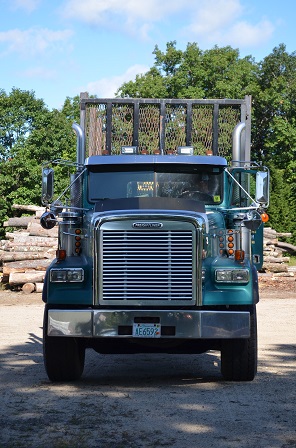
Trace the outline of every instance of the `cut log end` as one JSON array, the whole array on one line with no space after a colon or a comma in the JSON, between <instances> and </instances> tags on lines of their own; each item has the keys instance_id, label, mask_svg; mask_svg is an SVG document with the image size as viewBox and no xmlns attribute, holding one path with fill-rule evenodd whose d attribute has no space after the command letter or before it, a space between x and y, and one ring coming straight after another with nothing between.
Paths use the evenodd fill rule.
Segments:
<instances>
[{"instance_id":1,"label":"cut log end","mask_svg":"<svg viewBox=\"0 0 296 448\"><path fill-rule=\"evenodd\" d=\"M22 287L22 291L26 294L30 294L35 291L35 284L33 283L25 283Z\"/></svg>"}]
</instances>

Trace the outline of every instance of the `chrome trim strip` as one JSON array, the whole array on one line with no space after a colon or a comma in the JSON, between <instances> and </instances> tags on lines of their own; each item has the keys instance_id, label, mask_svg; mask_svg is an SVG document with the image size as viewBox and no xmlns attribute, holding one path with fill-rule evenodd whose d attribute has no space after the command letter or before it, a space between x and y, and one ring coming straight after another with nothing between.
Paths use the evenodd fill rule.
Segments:
<instances>
[{"instance_id":1,"label":"chrome trim strip","mask_svg":"<svg viewBox=\"0 0 296 448\"><path fill-rule=\"evenodd\" d=\"M166 326L175 327L175 336L162 336L168 338L199 339L216 339L239 338L246 338L250 337L250 316L249 312L234 311L205 311L199 310L195 311L189 310L176 311L168 310L83 310L48 310L48 327L47 332L48 336L66 336L100 338L129 338L132 336L118 334L118 326L132 326L135 318L159 318L160 326Z\"/></svg>"}]
</instances>

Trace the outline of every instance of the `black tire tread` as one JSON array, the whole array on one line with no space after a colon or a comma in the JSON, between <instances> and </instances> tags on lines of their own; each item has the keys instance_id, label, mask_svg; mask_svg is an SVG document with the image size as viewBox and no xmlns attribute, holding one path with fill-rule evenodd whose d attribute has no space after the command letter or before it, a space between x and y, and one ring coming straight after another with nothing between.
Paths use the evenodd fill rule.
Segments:
<instances>
[{"instance_id":1,"label":"black tire tread","mask_svg":"<svg viewBox=\"0 0 296 448\"><path fill-rule=\"evenodd\" d=\"M223 340L221 350L221 372L225 380L232 381L252 381L257 373L257 330L256 309L255 305L250 308L250 338L246 339L237 339Z\"/></svg>"},{"instance_id":2,"label":"black tire tread","mask_svg":"<svg viewBox=\"0 0 296 448\"><path fill-rule=\"evenodd\" d=\"M81 341L73 337L65 337L47 336L47 308L45 308L43 331L43 356L45 369L49 379L54 382L72 381L77 380L81 377L84 369L85 355L85 349Z\"/></svg>"}]
</instances>

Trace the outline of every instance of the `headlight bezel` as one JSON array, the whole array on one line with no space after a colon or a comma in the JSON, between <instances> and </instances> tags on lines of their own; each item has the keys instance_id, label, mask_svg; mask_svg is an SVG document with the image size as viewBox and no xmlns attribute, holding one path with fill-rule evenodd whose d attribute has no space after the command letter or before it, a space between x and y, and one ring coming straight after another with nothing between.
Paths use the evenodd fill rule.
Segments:
<instances>
[{"instance_id":1,"label":"headlight bezel","mask_svg":"<svg viewBox=\"0 0 296 448\"><path fill-rule=\"evenodd\" d=\"M81 268L54 268L50 270L50 282L53 283L82 283L84 280L84 270Z\"/></svg>"},{"instance_id":2,"label":"headlight bezel","mask_svg":"<svg viewBox=\"0 0 296 448\"><path fill-rule=\"evenodd\" d=\"M215 269L215 282L221 284L219 283L234 284L246 284L249 282L250 278L250 274L248 269L236 268L235 269L231 268L219 268Z\"/></svg>"}]
</instances>

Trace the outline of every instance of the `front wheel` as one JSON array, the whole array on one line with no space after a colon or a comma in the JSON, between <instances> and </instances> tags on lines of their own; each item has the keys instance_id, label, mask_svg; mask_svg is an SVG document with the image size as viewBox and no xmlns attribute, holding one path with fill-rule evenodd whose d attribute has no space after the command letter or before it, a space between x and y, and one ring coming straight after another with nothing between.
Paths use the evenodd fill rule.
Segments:
<instances>
[{"instance_id":1,"label":"front wheel","mask_svg":"<svg viewBox=\"0 0 296 448\"><path fill-rule=\"evenodd\" d=\"M221 372L225 380L234 381L252 381L257 373L257 329L256 308L254 304L250 310L250 337L246 339L231 339L222 341L221 354Z\"/></svg>"},{"instance_id":2,"label":"front wheel","mask_svg":"<svg viewBox=\"0 0 296 448\"><path fill-rule=\"evenodd\" d=\"M85 358L85 348L80 340L73 337L69 337L47 336L47 309L45 309L43 331L43 353L45 369L49 379L54 382L63 381L73 381L79 379L83 373Z\"/></svg>"}]
</instances>

